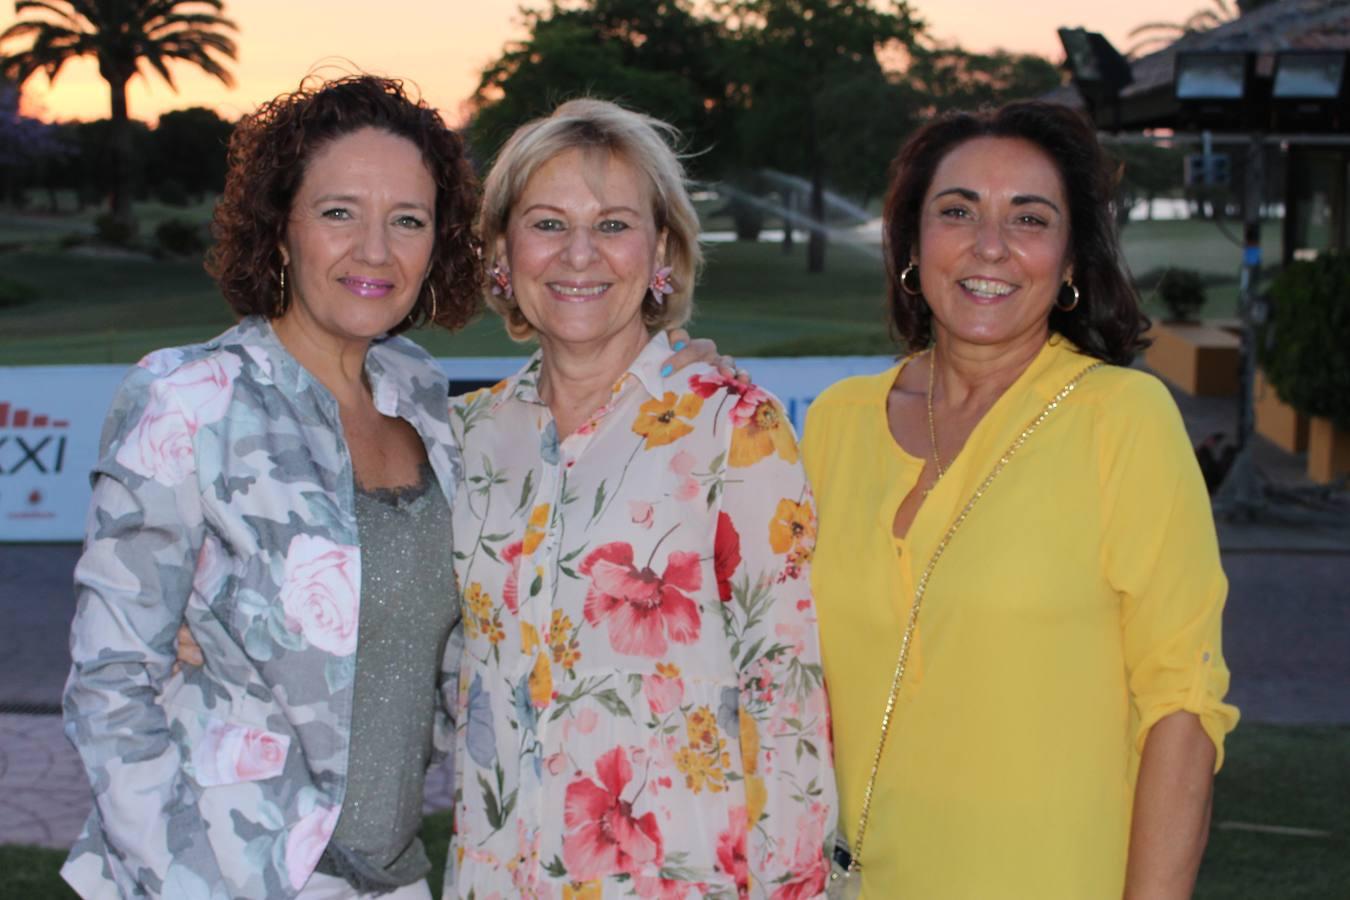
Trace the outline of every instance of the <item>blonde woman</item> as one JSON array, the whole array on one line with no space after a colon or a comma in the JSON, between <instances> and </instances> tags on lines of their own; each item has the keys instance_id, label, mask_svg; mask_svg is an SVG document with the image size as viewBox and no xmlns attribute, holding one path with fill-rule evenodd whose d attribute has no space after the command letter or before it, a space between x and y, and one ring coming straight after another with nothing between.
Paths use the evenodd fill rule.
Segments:
<instances>
[{"instance_id":1,"label":"blonde woman","mask_svg":"<svg viewBox=\"0 0 1350 900\"><path fill-rule=\"evenodd\" d=\"M697 220L664 124L601 101L580 100L521 128L504 147L487 180L480 229L491 271L491 304L517 339L538 341L539 349L517 375L452 405L452 422L466 458L466 476L454 503L458 579L466 597L457 743L457 804L447 890L449 895L701 897L808 897L822 893L836 813L828 718L809 575L816 520L793 434L775 398L700 364L670 375L665 329L687 320L699 263Z\"/></svg>"}]
</instances>

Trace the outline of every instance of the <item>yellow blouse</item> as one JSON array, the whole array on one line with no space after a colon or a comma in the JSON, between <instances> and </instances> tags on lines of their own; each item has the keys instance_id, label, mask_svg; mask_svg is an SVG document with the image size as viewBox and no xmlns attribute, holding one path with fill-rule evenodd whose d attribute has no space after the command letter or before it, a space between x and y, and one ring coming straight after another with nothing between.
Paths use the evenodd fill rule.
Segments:
<instances>
[{"instance_id":1,"label":"yellow blouse","mask_svg":"<svg viewBox=\"0 0 1350 900\"><path fill-rule=\"evenodd\" d=\"M1026 442L963 524L931 576L877 784L863 856L863 897L1072 899L1120 897L1123 887L1134 780L1144 739L1153 722L1180 709L1197 714L1222 756L1223 737L1237 722L1237 709L1221 702L1230 679L1220 651L1220 616L1226 593L1209 501L1178 411L1163 385L1148 374L1116 366L1094 370ZM885 401L901 367L835 384L810 407L802 454L818 499L819 529L813 574L834 730L842 831L853 841L894 665L917 580L950 523L1016 436L1075 375L1092 362L1067 342L1053 337L1022 376L989 411L918 512L905 540L892 537L893 513L918 479L923 463L897 446L888 429Z\"/></svg>"}]
</instances>

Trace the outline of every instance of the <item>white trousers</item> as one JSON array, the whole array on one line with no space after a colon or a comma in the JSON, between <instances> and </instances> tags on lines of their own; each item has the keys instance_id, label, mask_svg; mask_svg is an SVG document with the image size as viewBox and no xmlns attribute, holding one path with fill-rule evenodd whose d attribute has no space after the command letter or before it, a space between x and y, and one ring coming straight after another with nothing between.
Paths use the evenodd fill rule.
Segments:
<instances>
[{"instance_id":1,"label":"white trousers","mask_svg":"<svg viewBox=\"0 0 1350 900\"><path fill-rule=\"evenodd\" d=\"M316 872L311 876L297 896L297 900L359 900L359 898L375 898L376 895L358 892L343 879ZM397 889L390 893L378 895L378 900L432 900L432 894L427 882L423 880Z\"/></svg>"}]
</instances>

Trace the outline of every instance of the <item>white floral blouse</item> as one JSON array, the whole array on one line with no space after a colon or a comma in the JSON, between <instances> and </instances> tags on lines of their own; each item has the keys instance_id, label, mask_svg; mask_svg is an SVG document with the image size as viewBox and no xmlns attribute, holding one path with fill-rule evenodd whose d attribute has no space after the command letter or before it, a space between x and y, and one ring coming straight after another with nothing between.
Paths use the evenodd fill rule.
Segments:
<instances>
[{"instance_id":1,"label":"white floral blouse","mask_svg":"<svg viewBox=\"0 0 1350 900\"><path fill-rule=\"evenodd\" d=\"M465 454L466 476L453 508L457 573L466 600L456 748L457 795L447 897L815 897L823 893L837 810L828 719L809 569L815 534L815 510L790 427L774 397L698 365L663 378L658 372L671 349L659 334L615 385L611 401L578 431L559 442L555 422L537 393L538 354L514 377L452 402L452 423Z\"/></svg>"}]
</instances>

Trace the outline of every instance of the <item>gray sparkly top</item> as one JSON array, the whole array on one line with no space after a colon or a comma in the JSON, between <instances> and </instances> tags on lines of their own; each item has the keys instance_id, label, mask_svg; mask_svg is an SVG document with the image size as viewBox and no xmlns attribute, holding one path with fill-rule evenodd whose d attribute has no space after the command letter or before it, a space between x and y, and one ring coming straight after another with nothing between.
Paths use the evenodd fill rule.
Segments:
<instances>
[{"instance_id":1,"label":"gray sparkly top","mask_svg":"<svg viewBox=\"0 0 1350 900\"><path fill-rule=\"evenodd\" d=\"M358 642L346 795L338 824L318 870L343 878L363 892L382 893L424 878L431 867L420 837L425 776L432 749L434 706L440 701L437 684L442 652L459 604L453 576L450 509L429 465L422 464L418 484L406 488L366 490L358 487L355 504L362 558Z\"/></svg>"}]
</instances>

